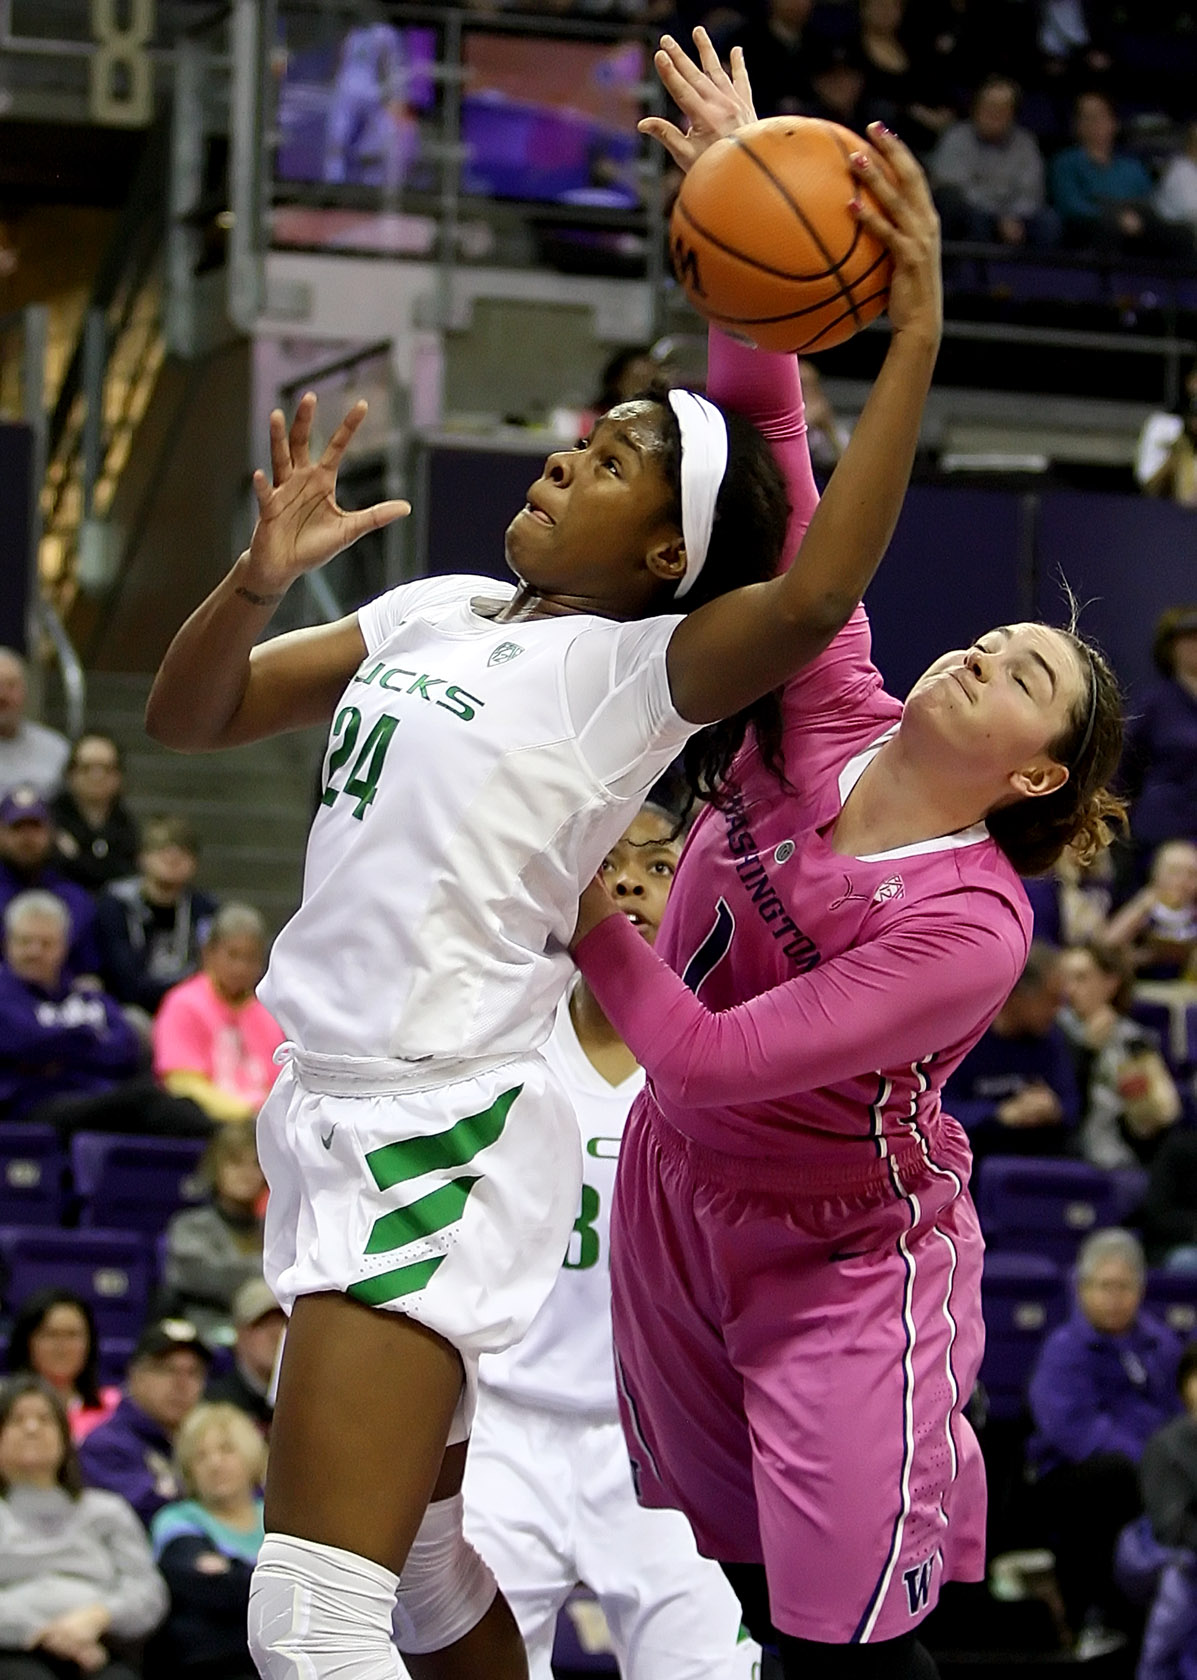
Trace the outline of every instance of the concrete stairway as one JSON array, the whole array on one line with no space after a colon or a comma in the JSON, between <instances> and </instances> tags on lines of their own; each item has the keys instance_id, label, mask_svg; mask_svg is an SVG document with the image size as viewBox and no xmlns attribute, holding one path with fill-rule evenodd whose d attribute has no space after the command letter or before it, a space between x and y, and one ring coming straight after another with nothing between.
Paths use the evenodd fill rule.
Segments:
<instances>
[{"instance_id":1,"label":"concrete stairway","mask_svg":"<svg viewBox=\"0 0 1197 1680\"><path fill-rule=\"evenodd\" d=\"M211 755L185 756L170 752L148 739L142 723L149 676L87 673L87 728L110 734L121 745L126 761L126 798L138 819L160 814L185 815L197 828L202 846L198 883L221 899L234 899L252 904L263 913L272 931L277 930L299 901L305 839L315 800L323 732L309 731Z\"/></svg>"}]
</instances>

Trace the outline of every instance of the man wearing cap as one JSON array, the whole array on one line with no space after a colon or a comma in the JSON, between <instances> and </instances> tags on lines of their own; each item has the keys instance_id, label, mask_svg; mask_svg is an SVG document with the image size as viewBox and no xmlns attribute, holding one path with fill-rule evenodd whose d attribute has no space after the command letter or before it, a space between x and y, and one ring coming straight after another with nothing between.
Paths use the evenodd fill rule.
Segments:
<instances>
[{"instance_id":1,"label":"man wearing cap","mask_svg":"<svg viewBox=\"0 0 1197 1680\"><path fill-rule=\"evenodd\" d=\"M163 1319L146 1326L129 1361L122 1399L110 1418L91 1432L80 1448L80 1462L86 1484L116 1492L126 1499L147 1526L161 1506L185 1496L173 1466L173 1444L179 1428L201 1398L212 1355L189 1320Z\"/></svg>"},{"instance_id":2,"label":"man wearing cap","mask_svg":"<svg viewBox=\"0 0 1197 1680\"><path fill-rule=\"evenodd\" d=\"M54 827L49 807L35 787L26 783L0 796L0 914L17 894L33 890L51 892L64 903L71 921L67 965L73 975L91 975L99 973L100 955L96 929L96 907L90 894L49 864L54 851Z\"/></svg>"},{"instance_id":3,"label":"man wearing cap","mask_svg":"<svg viewBox=\"0 0 1197 1680\"><path fill-rule=\"evenodd\" d=\"M19 784L31 784L47 798L57 791L69 753L69 743L59 732L25 717L27 686L25 661L10 648L0 648L0 795Z\"/></svg>"},{"instance_id":4,"label":"man wearing cap","mask_svg":"<svg viewBox=\"0 0 1197 1680\"><path fill-rule=\"evenodd\" d=\"M266 1434L273 1417L272 1383L286 1321L284 1314L264 1279L250 1279L238 1289L233 1300L233 1318L236 1331L233 1368L209 1381L205 1396L208 1401L226 1401L245 1411Z\"/></svg>"}]
</instances>

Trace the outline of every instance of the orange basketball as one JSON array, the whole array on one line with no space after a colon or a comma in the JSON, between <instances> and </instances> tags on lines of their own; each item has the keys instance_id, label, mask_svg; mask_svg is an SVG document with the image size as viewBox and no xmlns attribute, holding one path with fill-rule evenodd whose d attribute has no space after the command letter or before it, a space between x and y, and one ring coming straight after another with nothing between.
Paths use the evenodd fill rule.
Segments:
<instances>
[{"instance_id":1,"label":"orange basketball","mask_svg":"<svg viewBox=\"0 0 1197 1680\"><path fill-rule=\"evenodd\" d=\"M848 206L861 189L848 164L851 152L864 150L882 168L880 156L847 128L821 119L782 116L762 120L709 147L685 177L671 217L670 244L674 270L694 307L711 322L765 350L811 352L839 345L882 312L887 301L892 265L884 245L860 226Z\"/></svg>"}]
</instances>

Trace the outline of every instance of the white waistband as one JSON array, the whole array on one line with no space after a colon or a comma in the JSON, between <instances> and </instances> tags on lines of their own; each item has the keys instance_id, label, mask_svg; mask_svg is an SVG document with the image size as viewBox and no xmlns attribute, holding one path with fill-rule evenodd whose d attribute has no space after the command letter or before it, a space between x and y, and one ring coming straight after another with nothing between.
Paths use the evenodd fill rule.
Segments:
<instances>
[{"instance_id":1,"label":"white waistband","mask_svg":"<svg viewBox=\"0 0 1197 1680\"><path fill-rule=\"evenodd\" d=\"M341 1095L383 1095L404 1092L418 1092L481 1077L524 1058L510 1055L482 1058L445 1059L432 1057L415 1061L387 1058L353 1057L315 1053L286 1041L274 1054L275 1064L291 1066L297 1080L306 1089L318 1094Z\"/></svg>"}]
</instances>

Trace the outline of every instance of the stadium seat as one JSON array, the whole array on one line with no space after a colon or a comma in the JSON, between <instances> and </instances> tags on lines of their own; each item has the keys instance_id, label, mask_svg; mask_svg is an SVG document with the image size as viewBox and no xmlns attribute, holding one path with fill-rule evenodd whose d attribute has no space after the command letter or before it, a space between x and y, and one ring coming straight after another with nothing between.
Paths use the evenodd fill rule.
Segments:
<instances>
[{"instance_id":1,"label":"stadium seat","mask_svg":"<svg viewBox=\"0 0 1197 1680\"><path fill-rule=\"evenodd\" d=\"M56 1226L61 1223L64 1207L65 1159L54 1128L34 1124L6 1123L0 1130L0 1226Z\"/></svg>"},{"instance_id":2,"label":"stadium seat","mask_svg":"<svg viewBox=\"0 0 1197 1680\"><path fill-rule=\"evenodd\" d=\"M986 1329L986 1346L980 1373L991 1417L1004 1420L1021 1417L1025 1409L1027 1384L1045 1334L1065 1319L1068 1309L1068 1289L1062 1269L1055 1262L1041 1255L990 1253L986 1255L982 1280L982 1306Z\"/></svg>"},{"instance_id":3,"label":"stadium seat","mask_svg":"<svg viewBox=\"0 0 1197 1680\"><path fill-rule=\"evenodd\" d=\"M978 1213L987 1244L995 1251L1039 1254L1065 1267L1071 1264L1082 1240L1095 1230L1118 1223L1118 1187L1104 1170L1081 1161L993 1156L982 1164L977 1200Z\"/></svg>"},{"instance_id":4,"label":"stadium seat","mask_svg":"<svg viewBox=\"0 0 1197 1680\"><path fill-rule=\"evenodd\" d=\"M100 1339L98 1355L98 1370L99 1380L102 1385L119 1386L123 1383L128 1363L136 1343L132 1337L104 1337Z\"/></svg>"},{"instance_id":5,"label":"stadium seat","mask_svg":"<svg viewBox=\"0 0 1197 1680\"><path fill-rule=\"evenodd\" d=\"M1188 1340L1197 1336L1197 1272L1158 1269L1148 1271L1144 1303L1147 1310L1164 1321L1183 1339Z\"/></svg>"},{"instance_id":6,"label":"stadium seat","mask_svg":"<svg viewBox=\"0 0 1197 1680\"><path fill-rule=\"evenodd\" d=\"M82 1226L158 1233L179 1208L199 1200L203 1192L196 1182L197 1167L205 1145L199 1139L134 1137L80 1131L71 1141L70 1159Z\"/></svg>"},{"instance_id":7,"label":"stadium seat","mask_svg":"<svg viewBox=\"0 0 1197 1680\"><path fill-rule=\"evenodd\" d=\"M11 1311L36 1290L51 1287L70 1289L86 1299L93 1309L100 1337L136 1337L142 1326L148 1305L151 1269L145 1238L132 1232L96 1230L41 1230L8 1227L0 1229L0 1260L4 1269L4 1302Z\"/></svg>"}]
</instances>

